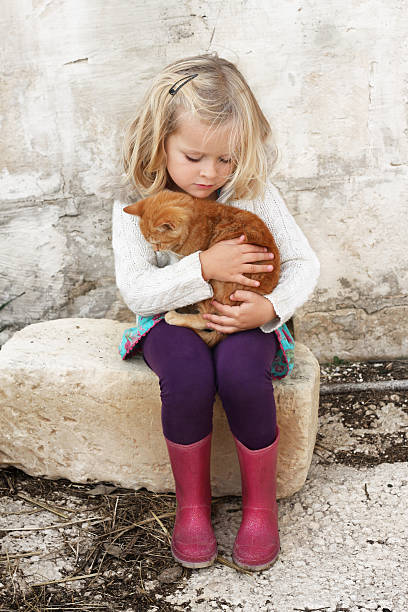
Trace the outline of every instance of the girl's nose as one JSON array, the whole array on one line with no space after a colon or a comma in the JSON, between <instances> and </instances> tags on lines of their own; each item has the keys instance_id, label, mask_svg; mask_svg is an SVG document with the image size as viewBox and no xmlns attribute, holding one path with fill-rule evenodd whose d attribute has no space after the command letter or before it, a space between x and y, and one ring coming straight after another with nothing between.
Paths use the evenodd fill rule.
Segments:
<instances>
[{"instance_id":1,"label":"girl's nose","mask_svg":"<svg viewBox=\"0 0 408 612\"><path fill-rule=\"evenodd\" d=\"M215 177L217 173L216 168L216 161L207 160L202 162L200 169L200 176L211 177Z\"/></svg>"}]
</instances>

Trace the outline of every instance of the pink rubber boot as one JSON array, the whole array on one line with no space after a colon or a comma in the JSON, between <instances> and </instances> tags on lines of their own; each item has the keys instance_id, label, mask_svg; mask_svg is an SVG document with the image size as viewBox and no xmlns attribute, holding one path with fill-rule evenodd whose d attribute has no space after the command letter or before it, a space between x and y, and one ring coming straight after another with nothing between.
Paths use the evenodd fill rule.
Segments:
<instances>
[{"instance_id":1,"label":"pink rubber boot","mask_svg":"<svg viewBox=\"0 0 408 612\"><path fill-rule=\"evenodd\" d=\"M239 566L246 569L257 571L269 568L277 559L280 549L280 544L278 528L278 508L276 500L276 474L277 454L279 439L279 430L277 426L276 431L276 438L270 446L256 450L250 450L245 446L234 436L241 471L242 493L242 521L233 548L233 560Z\"/></svg>"},{"instance_id":2,"label":"pink rubber boot","mask_svg":"<svg viewBox=\"0 0 408 612\"><path fill-rule=\"evenodd\" d=\"M175 524L173 529L171 549L174 559L182 565L191 568L200 568L210 566L217 556L217 545L211 521L210 453L212 432L208 436L197 442L189 445L177 444L165 438L175 482L177 505Z\"/></svg>"}]
</instances>

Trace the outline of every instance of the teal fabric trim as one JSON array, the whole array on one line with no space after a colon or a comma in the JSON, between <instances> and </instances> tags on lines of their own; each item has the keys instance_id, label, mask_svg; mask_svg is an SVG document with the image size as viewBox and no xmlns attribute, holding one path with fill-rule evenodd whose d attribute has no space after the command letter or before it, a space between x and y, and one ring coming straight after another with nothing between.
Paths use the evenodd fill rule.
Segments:
<instances>
[{"instance_id":1,"label":"teal fabric trim","mask_svg":"<svg viewBox=\"0 0 408 612\"><path fill-rule=\"evenodd\" d=\"M131 356L136 353L142 353L142 349L136 346L142 337L146 335L151 328L164 318L164 314L160 314L149 317L138 316L138 325L135 327L128 328L124 331L121 342L119 346L119 353L123 360Z\"/></svg>"},{"instance_id":2,"label":"teal fabric trim","mask_svg":"<svg viewBox=\"0 0 408 612\"><path fill-rule=\"evenodd\" d=\"M271 372L272 378L279 379L283 378L289 374L290 374L294 366L294 355L295 341L286 324L284 324L272 333L276 334L280 347L271 366Z\"/></svg>"},{"instance_id":3,"label":"teal fabric trim","mask_svg":"<svg viewBox=\"0 0 408 612\"><path fill-rule=\"evenodd\" d=\"M276 335L280 347L271 366L271 376L275 379L281 379L288 375L292 371L294 363L294 352L295 342L286 324L284 324L272 333ZM125 360L133 355L142 353L142 349L137 346L141 338L147 334L151 328L164 318L164 314L159 314L149 317L138 316L138 325L125 330L119 347L119 353L122 359Z\"/></svg>"}]
</instances>

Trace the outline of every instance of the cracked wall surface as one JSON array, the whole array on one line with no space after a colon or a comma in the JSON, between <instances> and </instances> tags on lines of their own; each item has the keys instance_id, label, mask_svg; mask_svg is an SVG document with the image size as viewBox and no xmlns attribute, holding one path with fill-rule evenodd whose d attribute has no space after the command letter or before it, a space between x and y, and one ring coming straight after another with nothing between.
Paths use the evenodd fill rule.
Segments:
<instances>
[{"instance_id":1,"label":"cracked wall surface","mask_svg":"<svg viewBox=\"0 0 408 612\"><path fill-rule=\"evenodd\" d=\"M237 63L250 84L272 126L281 156L272 176L321 261L321 274L316 292L294 316L295 337L309 346L320 360L408 357L408 259L406 254L408 149L407 144L407 12L403 0L349 0L337 3L246 0L224 2L189 0L147 3L107 0L103 3L75 0L22 0L17 3L3 3L0 13L2 41L1 59L0 118L2 133L0 155L0 344L18 329L32 322L70 316L117 318L127 322L131 317L116 288L111 243L111 209L117 183L123 130L153 75L176 58L213 50Z\"/></svg>"}]
</instances>

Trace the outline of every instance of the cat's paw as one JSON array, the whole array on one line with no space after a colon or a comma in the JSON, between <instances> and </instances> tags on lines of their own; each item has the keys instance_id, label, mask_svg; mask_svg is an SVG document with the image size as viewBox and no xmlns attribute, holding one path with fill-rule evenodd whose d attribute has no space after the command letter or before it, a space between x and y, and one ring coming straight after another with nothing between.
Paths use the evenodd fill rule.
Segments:
<instances>
[{"instance_id":1,"label":"cat's paw","mask_svg":"<svg viewBox=\"0 0 408 612\"><path fill-rule=\"evenodd\" d=\"M180 315L174 310L173 310L166 313L164 318L167 324L168 323L170 325L176 325L178 321Z\"/></svg>"}]
</instances>

